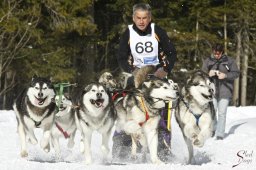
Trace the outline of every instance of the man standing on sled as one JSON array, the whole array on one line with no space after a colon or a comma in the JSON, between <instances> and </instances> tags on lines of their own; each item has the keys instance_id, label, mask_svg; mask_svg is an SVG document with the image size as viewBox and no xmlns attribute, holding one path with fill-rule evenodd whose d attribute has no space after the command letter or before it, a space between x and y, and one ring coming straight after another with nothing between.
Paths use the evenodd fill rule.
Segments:
<instances>
[{"instance_id":1,"label":"man standing on sled","mask_svg":"<svg viewBox=\"0 0 256 170\"><path fill-rule=\"evenodd\" d=\"M121 37L119 47L118 54L118 62L121 69L125 72L133 74L139 69L145 66L150 65L154 65L156 69L153 75L159 78L166 78L171 71L173 67L176 60L176 50L174 46L169 39L166 32L163 29L151 22L151 8L149 4L141 3L133 6L133 24L129 25ZM163 109L161 115L161 119L158 132L159 132L158 137L159 142L158 151L159 158L163 161L167 161L168 157L170 154L170 150L171 132L167 128L167 109ZM112 153L113 159L128 159L130 154L126 152L130 150L131 142L131 138L123 132L124 133L119 133L115 132L113 139L113 148ZM132 76L124 83L130 85L134 83Z\"/></svg>"}]
</instances>

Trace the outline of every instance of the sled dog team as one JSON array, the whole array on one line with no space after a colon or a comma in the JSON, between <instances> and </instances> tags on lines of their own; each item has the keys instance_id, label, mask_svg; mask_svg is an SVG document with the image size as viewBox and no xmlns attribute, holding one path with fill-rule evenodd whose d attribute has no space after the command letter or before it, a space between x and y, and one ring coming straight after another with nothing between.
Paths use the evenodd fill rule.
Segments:
<instances>
[{"instance_id":1,"label":"sled dog team","mask_svg":"<svg viewBox=\"0 0 256 170\"><path fill-rule=\"evenodd\" d=\"M28 157L27 144L29 142L34 145L38 143L34 133L34 128L41 128L43 132L40 145L45 152L49 152L51 144L55 151L57 157L60 157L59 137L68 139L68 148L74 147L74 138L77 131L81 133L80 151L84 154L86 164L90 164L93 162L92 158L91 143L92 133L97 130L102 136L101 150L105 161L110 151L109 142L112 136L112 130L114 126L117 131L123 131L132 137L131 157L136 157L137 147L138 142L142 145L141 151L145 154L148 152L152 163L158 164L162 163L157 154L158 138L157 131L160 118L160 112L168 102L175 102L175 114L176 120L182 132L189 151L188 163L193 163L193 146L202 147L207 139L211 137L214 133L215 113L211 103L214 97L215 88L208 75L201 71L196 71L191 75L182 89L170 79L165 80L156 78L145 79L137 88L132 90L132 93L128 92L114 101L112 98L115 94L115 89L120 88L120 80L115 80L111 73L105 73L101 75L98 83L91 83L85 86L73 100L68 94L56 95L52 82L48 79L40 77L33 77L29 85L16 99L13 106L18 123L17 128L21 144L21 157ZM136 80L136 74L134 79Z\"/></svg>"}]
</instances>

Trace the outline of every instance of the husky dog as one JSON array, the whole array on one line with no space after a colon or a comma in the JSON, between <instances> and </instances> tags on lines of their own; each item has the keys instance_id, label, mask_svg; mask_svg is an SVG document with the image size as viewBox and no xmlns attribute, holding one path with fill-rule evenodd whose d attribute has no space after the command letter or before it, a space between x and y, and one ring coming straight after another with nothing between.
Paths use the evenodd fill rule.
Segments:
<instances>
[{"instance_id":1,"label":"husky dog","mask_svg":"<svg viewBox=\"0 0 256 170\"><path fill-rule=\"evenodd\" d=\"M175 112L176 119L181 129L186 143L189 151L189 156L188 163L194 163L193 152L193 146L202 147L207 139L211 137L214 131L215 117L215 112L213 107L212 102L214 95L215 90L214 85L207 74L201 71L195 71L192 75L187 81L185 85L182 90L182 96L179 100Z\"/></svg>"},{"instance_id":2,"label":"husky dog","mask_svg":"<svg viewBox=\"0 0 256 170\"><path fill-rule=\"evenodd\" d=\"M117 86L117 82L116 81L113 77L113 75L109 72L105 72L102 74L101 75L99 79L99 83L103 84L109 91L113 91Z\"/></svg>"},{"instance_id":3,"label":"husky dog","mask_svg":"<svg viewBox=\"0 0 256 170\"><path fill-rule=\"evenodd\" d=\"M43 128L43 136L40 144L44 151L49 152L50 148L49 142L50 138L50 131L54 122L54 116L55 104L54 102L55 92L51 81L45 78L37 77L33 77L29 87L23 90L21 94L17 98L14 103L13 108L15 112L18 124L18 132L20 137L21 143L21 157L27 157L28 155L26 145L26 139L33 144L37 144L37 140L34 134L34 128Z\"/></svg>"},{"instance_id":4,"label":"husky dog","mask_svg":"<svg viewBox=\"0 0 256 170\"><path fill-rule=\"evenodd\" d=\"M97 131L102 134L102 143L101 147L105 161L109 152L109 140L111 135L111 131L115 121L116 116L111 101L111 96L107 93L106 88L102 85L98 83L91 83L85 87L83 92L79 100L79 105L80 107L76 114L76 121L78 129L81 131L83 139L83 146L82 151L84 151L86 164L92 164L91 147L91 142L92 132L96 130Z\"/></svg>"},{"instance_id":5,"label":"husky dog","mask_svg":"<svg viewBox=\"0 0 256 170\"><path fill-rule=\"evenodd\" d=\"M58 95L55 97L55 101L58 107L58 111L55 118L55 123L52 128L51 133L52 139L52 143L55 150L57 156L60 157L60 152L59 139L60 137L64 137L66 140L67 138L69 139L68 143L68 147L71 148L74 146L74 139L76 131L75 114L75 109L74 109L70 98L68 94L66 93L63 94L65 95Z\"/></svg>"},{"instance_id":6,"label":"husky dog","mask_svg":"<svg viewBox=\"0 0 256 170\"><path fill-rule=\"evenodd\" d=\"M160 114L159 113L162 108L164 108L166 103L172 101L176 100L179 94L177 84L170 80L166 81L159 79L154 79L143 83L139 93L135 94L127 94L121 101L116 104L117 115L117 119L116 130L121 131L122 130L131 135L132 139L132 157L136 157L136 146L137 140L142 145L142 149L145 154L148 145L150 156L152 162L157 164L161 163L157 155L158 137L158 131L157 131L160 118Z\"/></svg>"}]
</instances>

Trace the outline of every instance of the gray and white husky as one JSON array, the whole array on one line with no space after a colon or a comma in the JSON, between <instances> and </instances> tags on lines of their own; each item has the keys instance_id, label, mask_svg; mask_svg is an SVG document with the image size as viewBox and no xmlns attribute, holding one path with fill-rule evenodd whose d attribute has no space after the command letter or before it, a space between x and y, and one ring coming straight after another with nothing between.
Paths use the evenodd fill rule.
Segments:
<instances>
[{"instance_id":1,"label":"gray and white husky","mask_svg":"<svg viewBox=\"0 0 256 170\"><path fill-rule=\"evenodd\" d=\"M215 112L213 106L212 101L214 97L215 89L214 85L207 74L201 71L195 71L190 77L185 85L182 90L182 96L179 100L175 112L176 120L180 127L187 145L189 153L188 163L194 163L193 150L193 146L202 147L207 139L211 137L214 131L215 117Z\"/></svg>"},{"instance_id":2,"label":"gray and white husky","mask_svg":"<svg viewBox=\"0 0 256 170\"><path fill-rule=\"evenodd\" d=\"M55 122L53 126L51 131L52 143L56 153L57 157L60 157L60 153L59 138L62 137L66 139L68 139L68 147L71 148L74 146L74 139L76 131L75 114L75 108L73 108L73 105L69 96L66 92L62 96L58 95L55 97L55 101L58 107L58 111L55 118Z\"/></svg>"},{"instance_id":3,"label":"gray and white husky","mask_svg":"<svg viewBox=\"0 0 256 170\"><path fill-rule=\"evenodd\" d=\"M91 83L85 87L81 96L78 103L80 107L76 114L76 118L77 128L81 131L81 135L83 138L83 143L82 150L85 156L85 164L92 164L91 145L91 139L93 131L98 131L102 136L102 142L101 149L103 153L104 159L105 161L107 157L109 152L109 140L111 136L111 131L114 125L115 119L116 117L114 109L111 102L111 96L107 93L106 88L102 85L98 83Z\"/></svg>"},{"instance_id":4,"label":"gray and white husky","mask_svg":"<svg viewBox=\"0 0 256 170\"><path fill-rule=\"evenodd\" d=\"M43 129L43 136L40 143L41 147L44 151L49 152L50 148L49 139L50 141L50 131L54 122L55 101L54 103L55 92L51 81L45 78L37 77L33 77L29 87L23 90L21 94L17 98L14 103L13 108L15 112L18 124L18 131L21 142L21 153L20 153L23 158L28 156L26 145L26 139L33 144L37 144L37 140L34 134L34 129L39 128Z\"/></svg>"},{"instance_id":5,"label":"gray and white husky","mask_svg":"<svg viewBox=\"0 0 256 170\"><path fill-rule=\"evenodd\" d=\"M143 83L140 92L132 94L128 94L121 100L115 105L117 112L117 117L116 130L119 131L123 130L132 137L132 147L131 156L134 157L136 153L136 144L138 140L143 147L142 149L145 155L147 147L148 147L150 155L151 161L157 164L162 163L158 157L157 153L158 139L158 126L160 119L160 111L164 108L166 103L173 101L177 99L179 95L178 88L177 84L170 80L166 81L155 78L157 79L150 80Z\"/></svg>"}]
</instances>

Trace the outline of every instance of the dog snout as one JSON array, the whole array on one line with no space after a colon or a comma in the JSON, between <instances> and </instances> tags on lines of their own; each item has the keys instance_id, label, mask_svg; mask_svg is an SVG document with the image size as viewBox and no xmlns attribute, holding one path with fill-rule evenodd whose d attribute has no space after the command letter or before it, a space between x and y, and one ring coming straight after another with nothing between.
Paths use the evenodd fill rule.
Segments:
<instances>
[{"instance_id":1,"label":"dog snout","mask_svg":"<svg viewBox=\"0 0 256 170\"><path fill-rule=\"evenodd\" d=\"M209 89L209 91L212 95L214 92L214 90L213 89Z\"/></svg>"},{"instance_id":2,"label":"dog snout","mask_svg":"<svg viewBox=\"0 0 256 170\"><path fill-rule=\"evenodd\" d=\"M38 94L38 98L39 96L40 98L43 97L43 93L41 92L39 92Z\"/></svg>"},{"instance_id":3,"label":"dog snout","mask_svg":"<svg viewBox=\"0 0 256 170\"><path fill-rule=\"evenodd\" d=\"M178 85L175 84L173 87L174 90L178 90Z\"/></svg>"},{"instance_id":4,"label":"dog snout","mask_svg":"<svg viewBox=\"0 0 256 170\"><path fill-rule=\"evenodd\" d=\"M59 107L62 108L64 107L62 102Z\"/></svg>"},{"instance_id":5,"label":"dog snout","mask_svg":"<svg viewBox=\"0 0 256 170\"><path fill-rule=\"evenodd\" d=\"M176 95L179 96L181 94L178 92L176 92Z\"/></svg>"},{"instance_id":6,"label":"dog snout","mask_svg":"<svg viewBox=\"0 0 256 170\"><path fill-rule=\"evenodd\" d=\"M102 98L102 93L96 93L96 96L100 98L101 96Z\"/></svg>"}]
</instances>

